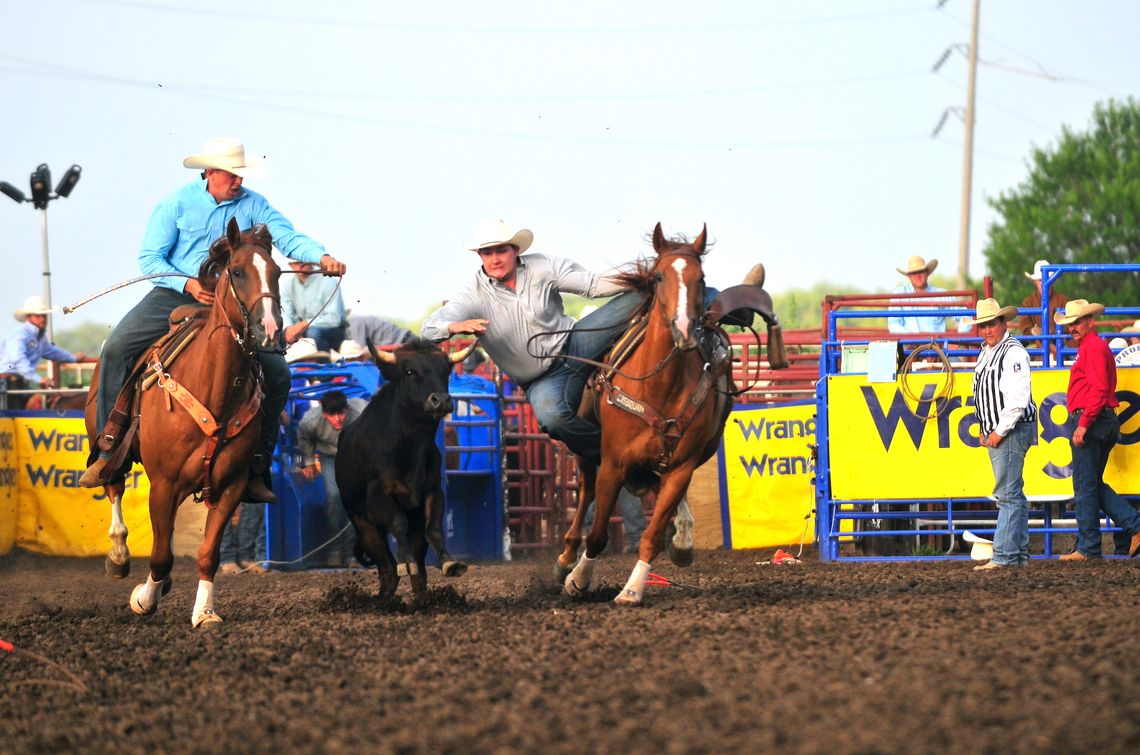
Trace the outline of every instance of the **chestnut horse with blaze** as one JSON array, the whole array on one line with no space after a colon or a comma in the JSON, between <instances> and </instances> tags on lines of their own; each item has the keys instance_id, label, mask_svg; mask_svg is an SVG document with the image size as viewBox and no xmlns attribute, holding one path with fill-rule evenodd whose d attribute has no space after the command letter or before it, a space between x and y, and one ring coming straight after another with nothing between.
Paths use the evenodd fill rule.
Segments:
<instances>
[{"instance_id":1,"label":"chestnut horse with blaze","mask_svg":"<svg viewBox=\"0 0 1140 755\"><path fill-rule=\"evenodd\" d=\"M141 359L146 377L136 395L137 432L131 440L130 451L104 487L112 506L111 547L105 566L114 578L126 578L131 567L122 507L125 475L135 460L142 463L150 482L149 511L153 536L148 580L132 590L129 607L138 615L152 614L171 585L172 539L178 506L193 493L209 505L203 541L197 553L199 584L191 619L193 627L207 627L222 622L214 607L214 579L219 563L223 527L233 514L246 487L249 462L257 447L261 425L259 348L272 348L281 327L278 280L281 271L271 258L271 236L263 225L242 232L232 218L224 236L213 243L199 273L199 282L216 293L210 310L187 307L187 317L205 317L201 328L172 355L149 349ZM94 425L98 374L87 399L86 426L93 448L100 432Z\"/></svg>"},{"instance_id":2,"label":"chestnut horse with blaze","mask_svg":"<svg viewBox=\"0 0 1140 755\"><path fill-rule=\"evenodd\" d=\"M730 364L725 336L718 326L706 322L702 260L707 243L704 228L693 242L665 240L659 223L652 234L656 260L642 261L636 270L618 276L629 287L648 294L640 316L646 319L643 333L624 359L620 354L626 335L615 349L611 366L596 373L593 391L586 390L579 414L595 419L601 426L601 465L578 456L580 485L577 509L555 569L566 593L575 598L590 589L595 560L607 544L609 518L622 485L643 493L650 488L657 492L655 508L640 541L637 563L615 603L640 604L651 563L661 550L666 533L687 490L694 470L716 452L731 405ZM578 559L583 518L589 502L596 497L597 509L582 557ZM685 506L678 516L678 533L692 521Z\"/></svg>"}]
</instances>

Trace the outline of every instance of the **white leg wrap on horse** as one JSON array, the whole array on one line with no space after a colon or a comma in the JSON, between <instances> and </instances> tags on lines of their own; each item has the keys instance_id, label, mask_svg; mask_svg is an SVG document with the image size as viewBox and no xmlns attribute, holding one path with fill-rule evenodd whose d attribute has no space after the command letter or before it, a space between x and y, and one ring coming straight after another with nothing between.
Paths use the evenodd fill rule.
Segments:
<instances>
[{"instance_id":1,"label":"white leg wrap on horse","mask_svg":"<svg viewBox=\"0 0 1140 755\"><path fill-rule=\"evenodd\" d=\"M596 558L589 558L584 551L579 560L565 580L564 589L570 596L578 596L585 592L589 591L596 562Z\"/></svg>"},{"instance_id":2,"label":"white leg wrap on horse","mask_svg":"<svg viewBox=\"0 0 1140 755\"><path fill-rule=\"evenodd\" d=\"M155 582L153 578L149 574L146 583L140 587L137 597L138 602L142 607L148 611L152 610L156 605L161 595L162 581Z\"/></svg>"},{"instance_id":3,"label":"white leg wrap on horse","mask_svg":"<svg viewBox=\"0 0 1140 755\"><path fill-rule=\"evenodd\" d=\"M199 580L197 593L194 607L192 615L192 623L196 628L204 619L208 618L212 621L220 621L220 617L218 617L214 611L214 587L213 583L205 580Z\"/></svg>"},{"instance_id":4,"label":"white leg wrap on horse","mask_svg":"<svg viewBox=\"0 0 1140 755\"><path fill-rule=\"evenodd\" d=\"M615 599L615 602L627 604L637 604L641 602L645 584L650 568L650 564L640 559L635 566L624 588Z\"/></svg>"}]
</instances>

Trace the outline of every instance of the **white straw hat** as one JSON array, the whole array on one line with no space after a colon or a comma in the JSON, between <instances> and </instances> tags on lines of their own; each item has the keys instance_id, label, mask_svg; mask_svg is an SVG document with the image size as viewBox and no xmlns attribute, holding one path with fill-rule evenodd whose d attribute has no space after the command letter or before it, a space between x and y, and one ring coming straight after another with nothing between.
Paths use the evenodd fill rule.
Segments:
<instances>
[{"instance_id":1,"label":"white straw hat","mask_svg":"<svg viewBox=\"0 0 1140 755\"><path fill-rule=\"evenodd\" d=\"M938 266L938 259L931 259L928 263L922 256L914 255L909 257L904 268L895 268L899 273L905 275L921 272L931 273Z\"/></svg>"},{"instance_id":2,"label":"white straw hat","mask_svg":"<svg viewBox=\"0 0 1140 755\"><path fill-rule=\"evenodd\" d=\"M190 155L184 159L183 164L186 168L220 169L244 178L264 175L266 172L263 160L258 156L247 157L242 143L234 138L222 137L209 140L204 145L201 154Z\"/></svg>"},{"instance_id":3,"label":"white straw hat","mask_svg":"<svg viewBox=\"0 0 1140 755\"><path fill-rule=\"evenodd\" d=\"M533 233L528 229L521 229L516 232L502 220L491 219L480 222L476 234L477 242L468 249L475 251L504 244L511 244L517 246L520 254L526 251L533 242Z\"/></svg>"},{"instance_id":4,"label":"white straw hat","mask_svg":"<svg viewBox=\"0 0 1140 755\"><path fill-rule=\"evenodd\" d=\"M302 361L309 362L327 362L330 356L327 352L318 350L314 339L306 337L300 339L287 348L285 355L285 359L287 363L293 363Z\"/></svg>"},{"instance_id":5,"label":"white straw hat","mask_svg":"<svg viewBox=\"0 0 1140 755\"><path fill-rule=\"evenodd\" d=\"M971 319L967 318L966 322L970 324L982 324L998 318L1000 318L1007 322L1018 314L1018 307L1011 306L1001 307L999 303L993 298L986 298L978 301L976 309L976 319Z\"/></svg>"},{"instance_id":6,"label":"white straw hat","mask_svg":"<svg viewBox=\"0 0 1140 755\"><path fill-rule=\"evenodd\" d=\"M16 320L20 322L25 322L28 315L47 315L54 311L55 307L48 307L40 296L31 296L26 298L22 306L13 311L13 315Z\"/></svg>"},{"instance_id":7,"label":"white straw hat","mask_svg":"<svg viewBox=\"0 0 1140 755\"><path fill-rule=\"evenodd\" d=\"M1051 264L1046 260L1037 260L1034 264L1032 273L1028 272L1024 273L1027 278L1031 280L1042 280L1042 267Z\"/></svg>"},{"instance_id":8,"label":"white straw hat","mask_svg":"<svg viewBox=\"0 0 1140 755\"><path fill-rule=\"evenodd\" d=\"M1058 311L1054 313L1054 323L1061 325L1067 325L1087 316L1099 314L1104 312L1104 305L1097 303L1091 303L1084 299L1075 299L1066 303L1064 312Z\"/></svg>"}]
</instances>

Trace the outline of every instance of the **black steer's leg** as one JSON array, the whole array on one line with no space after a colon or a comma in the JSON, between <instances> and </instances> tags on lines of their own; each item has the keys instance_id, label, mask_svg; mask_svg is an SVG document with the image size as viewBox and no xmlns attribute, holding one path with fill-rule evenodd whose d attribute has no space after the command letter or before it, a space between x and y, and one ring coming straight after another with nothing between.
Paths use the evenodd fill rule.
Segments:
<instances>
[{"instance_id":1,"label":"black steer's leg","mask_svg":"<svg viewBox=\"0 0 1140 755\"><path fill-rule=\"evenodd\" d=\"M419 570L411 575L410 580L413 591L419 599L426 596L427 587L426 572L426 558L428 543L422 533L422 522L414 522L409 535L409 543Z\"/></svg>"},{"instance_id":2,"label":"black steer's leg","mask_svg":"<svg viewBox=\"0 0 1140 755\"><path fill-rule=\"evenodd\" d=\"M388 545L387 531L383 528L374 524L363 517L352 515L351 520L356 532L359 546L371 559L376 564L380 583L380 598L388 599L395 595L398 584L398 577L395 563Z\"/></svg>"},{"instance_id":3,"label":"black steer's leg","mask_svg":"<svg viewBox=\"0 0 1140 755\"><path fill-rule=\"evenodd\" d=\"M424 509L426 538L438 556L441 570L445 577L457 577L462 575L466 572L468 567L464 562L453 559L447 550L445 545L442 525L445 501L441 488L437 484L425 497ZM438 479L438 475L430 479Z\"/></svg>"}]
</instances>

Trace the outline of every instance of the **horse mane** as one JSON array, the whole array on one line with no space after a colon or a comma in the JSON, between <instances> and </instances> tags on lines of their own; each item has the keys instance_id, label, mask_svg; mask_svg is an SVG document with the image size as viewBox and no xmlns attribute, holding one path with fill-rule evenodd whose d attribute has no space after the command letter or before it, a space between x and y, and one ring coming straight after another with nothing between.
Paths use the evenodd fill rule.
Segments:
<instances>
[{"instance_id":1,"label":"horse mane","mask_svg":"<svg viewBox=\"0 0 1140 755\"><path fill-rule=\"evenodd\" d=\"M656 283L655 272L657 263L660 257L651 258L641 257L635 262L609 276L608 279L623 289L637 291L644 294L651 298ZM679 234L666 240L664 248L660 254L667 254L692 243L684 234ZM701 258L708 252L712 245L710 242L700 254ZM647 234L646 238L652 245L652 236Z\"/></svg>"}]
</instances>

